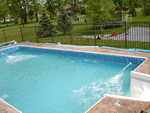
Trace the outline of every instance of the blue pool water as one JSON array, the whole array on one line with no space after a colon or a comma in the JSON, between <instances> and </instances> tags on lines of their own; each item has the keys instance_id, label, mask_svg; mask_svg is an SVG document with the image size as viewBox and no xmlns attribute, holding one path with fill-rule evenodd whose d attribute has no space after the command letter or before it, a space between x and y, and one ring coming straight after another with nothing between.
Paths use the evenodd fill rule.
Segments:
<instances>
[{"instance_id":1,"label":"blue pool water","mask_svg":"<svg viewBox=\"0 0 150 113\"><path fill-rule=\"evenodd\" d=\"M18 109L24 113L83 113L100 99L103 97L103 94L111 94L128 96L130 93L130 71L134 70L138 65L131 65L128 63L120 63L108 62L104 61L85 58L74 57L52 54L22 50L17 51L8 54L0 56L0 98L4 99L4 100Z\"/></svg>"}]
</instances>

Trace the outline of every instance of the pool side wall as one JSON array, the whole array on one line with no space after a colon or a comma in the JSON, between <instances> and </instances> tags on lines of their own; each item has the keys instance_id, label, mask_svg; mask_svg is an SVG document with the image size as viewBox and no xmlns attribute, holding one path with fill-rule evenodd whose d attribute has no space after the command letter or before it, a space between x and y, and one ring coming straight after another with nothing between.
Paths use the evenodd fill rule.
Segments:
<instances>
[{"instance_id":1,"label":"pool side wall","mask_svg":"<svg viewBox=\"0 0 150 113\"><path fill-rule=\"evenodd\" d=\"M125 64L129 64L130 62L134 65L138 65L137 66L139 65L147 59L143 58L132 57L124 56L113 55L105 54L95 53L83 52L77 51L61 50L57 49L41 48L33 47L19 46L20 48L20 50L29 51L37 52L46 53L61 55L69 56L72 57L76 57L90 59L105 61L110 62L121 63Z\"/></svg>"},{"instance_id":2,"label":"pool side wall","mask_svg":"<svg viewBox=\"0 0 150 113\"><path fill-rule=\"evenodd\" d=\"M130 62L134 65L138 65L137 66L139 65L147 59L143 58L134 57L122 56L114 55L104 54L96 53L82 52L78 51L62 50L57 49L41 48L35 47L19 46L14 46L16 47L12 47L0 50L0 57L3 54L8 54L14 52L18 50L28 51L35 52L47 53L59 55L63 55L72 57L76 57L89 59L98 60L110 62L121 63L125 64L129 64Z\"/></svg>"},{"instance_id":3,"label":"pool side wall","mask_svg":"<svg viewBox=\"0 0 150 113\"><path fill-rule=\"evenodd\" d=\"M14 52L18 50L20 50L20 46L14 46L16 47L11 47L0 50L0 56L7 54L13 53Z\"/></svg>"}]
</instances>

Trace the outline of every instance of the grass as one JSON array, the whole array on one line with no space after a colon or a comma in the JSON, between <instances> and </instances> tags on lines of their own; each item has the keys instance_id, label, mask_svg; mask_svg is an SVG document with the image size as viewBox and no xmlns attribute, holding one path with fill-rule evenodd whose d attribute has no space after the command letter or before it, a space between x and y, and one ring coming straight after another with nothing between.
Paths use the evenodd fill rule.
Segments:
<instances>
[{"instance_id":1,"label":"grass","mask_svg":"<svg viewBox=\"0 0 150 113\"><path fill-rule=\"evenodd\" d=\"M13 22L7 22L6 24L2 23L0 23L0 30L5 30L19 27L23 27L23 24L22 26L21 21L18 21L18 24L16 24ZM39 26L39 23L34 21L36 20L34 18L31 22L31 20L28 20L28 23L24 25L25 27L32 26ZM84 24L84 23L83 19L82 21L72 21L72 24ZM53 25L57 25L57 21L58 17L54 17L53 20L51 20L53 24Z\"/></svg>"},{"instance_id":2,"label":"grass","mask_svg":"<svg viewBox=\"0 0 150 113\"><path fill-rule=\"evenodd\" d=\"M137 16L132 18L132 21L135 22L143 22L150 21L150 16L143 16L142 9L143 8L136 8Z\"/></svg>"}]
</instances>

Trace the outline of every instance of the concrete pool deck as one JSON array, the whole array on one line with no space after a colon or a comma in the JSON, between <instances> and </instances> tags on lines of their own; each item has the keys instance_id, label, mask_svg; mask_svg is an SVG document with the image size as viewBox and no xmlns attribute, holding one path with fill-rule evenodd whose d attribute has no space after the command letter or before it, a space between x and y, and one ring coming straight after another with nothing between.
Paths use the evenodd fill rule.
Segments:
<instances>
[{"instance_id":1,"label":"concrete pool deck","mask_svg":"<svg viewBox=\"0 0 150 113\"><path fill-rule=\"evenodd\" d=\"M141 112L144 108L150 104L150 102L137 101L137 100L124 99L115 97L104 96L97 104L88 111L85 113L141 113ZM121 104L116 104L118 102Z\"/></svg>"},{"instance_id":2,"label":"concrete pool deck","mask_svg":"<svg viewBox=\"0 0 150 113\"><path fill-rule=\"evenodd\" d=\"M150 104L150 101L142 101L129 99L125 98L115 97L105 96L99 101L91 108L85 113L140 113L146 106ZM120 55L126 56L143 57L148 59L134 71L136 72L143 73L149 75L150 75L150 53L138 52L127 52L114 50L99 48L79 48L63 47L59 47L55 45L48 45L44 43L33 43L29 42L31 43L21 43L18 45L26 46L41 47L55 49L69 50L78 51L88 52L101 53L109 54ZM114 104L117 102L119 102L121 103L121 107ZM7 113L7 111L1 111L1 109L0 109L0 113ZM12 111L14 112L9 112L12 113L19 113L16 111ZM0 108L4 105L2 104L0 104ZM7 106L8 108L11 106Z\"/></svg>"},{"instance_id":3,"label":"concrete pool deck","mask_svg":"<svg viewBox=\"0 0 150 113\"><path fill-rule=\"evenodd\" d=\"M23 113L19 111L18 110L7 103L1 99L0 100L0 113Z\"/></svg>"}]
</instances>

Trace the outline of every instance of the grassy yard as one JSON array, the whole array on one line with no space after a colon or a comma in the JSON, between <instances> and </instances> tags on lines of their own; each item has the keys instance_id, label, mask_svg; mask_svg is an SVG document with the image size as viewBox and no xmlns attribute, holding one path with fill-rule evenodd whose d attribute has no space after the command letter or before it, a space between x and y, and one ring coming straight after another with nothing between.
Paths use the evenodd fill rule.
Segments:
<instances>
[{"instance_id":1,"label":"grassy yard","mask_svg":"<svg viewBox=\"0 0 150 113\"><path fill-rule=\"evenodd\" d=\"M135 22L141 22L150 21L150 16L143 16L142 9L143 8L136 8L137 16L132 18L132 21Z\"/></svg>"},{"instance_id":2,"label":"grassy yard","mask_svg":"<svg viewBox=\"0 0 150 113\"><path fill-rule=\"evenodd\" d=\"M13 22L7 22L6 24L0 23L0 30L6 29L4 30L9 29L20 27L23 27L23 24L22 26L21 21L18 21L18 24L16 24ZM39 26L40 25L37 21L36 23L34 18L31 22L31 20L28 20L28 23L24 25L25 27L32 26ZM49 21L52 21L53 25L57 25L57 21L58 17L55 17L51 20ZM84 24L84 21L82 20L80 21L72 21L72 24Z\"/></svg>"}]
</instances>

